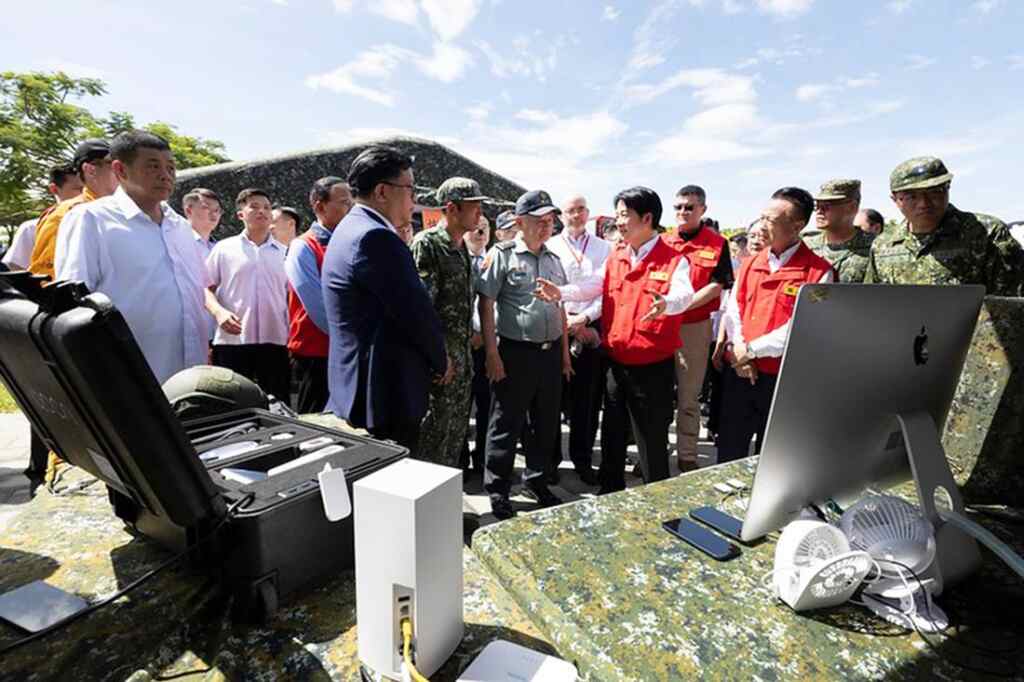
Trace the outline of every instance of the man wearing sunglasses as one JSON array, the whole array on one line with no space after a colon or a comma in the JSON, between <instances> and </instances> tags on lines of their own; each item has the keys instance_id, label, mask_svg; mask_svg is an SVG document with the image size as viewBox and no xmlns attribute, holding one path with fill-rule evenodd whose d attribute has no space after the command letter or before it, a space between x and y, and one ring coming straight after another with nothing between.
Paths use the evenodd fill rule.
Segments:
<instances>
[{"instance_id":1,"label":"man wearing sunglasses","mask_svg":"<svg viewBox=\"0 0 1024 682\"><path fill-rule=\"evenodd\" d=\"M1004 223L992 216L958 210L949 200L949 189L953 176L940 159L933 157L917 157L903 162L894 169L890 177L891 197L906 220L902 224L879 235L873 242L865 283L954 285L984 284L989 295L1020 296L1024 269L1024 253Z\"/></svg>"},{"instance_id":2,"label":"man wearing sunglasses","mask_svg":"<svg viewBox=\"0 0 1024 682\"><path fill-rule=\"evenodd\" d=\"M873 238L855 227L854 221L858 213L861 195L861 181L853 179L834 179L823 184L815 198L815 224L821 231L806 238L805 243L815 254L824 258L832 264L840 283L861 283L864 279Z\"/></svg>"}]
</instances>

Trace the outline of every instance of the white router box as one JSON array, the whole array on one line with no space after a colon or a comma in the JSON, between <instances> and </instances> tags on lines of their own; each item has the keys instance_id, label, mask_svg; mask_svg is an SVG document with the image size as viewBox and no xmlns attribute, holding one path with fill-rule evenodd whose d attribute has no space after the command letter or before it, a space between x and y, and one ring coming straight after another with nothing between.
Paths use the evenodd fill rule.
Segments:
<instances>
[{"instance_id":1,"label":"white router box","mask_svg":"<svg viewBox=\"0 0 1024 682\"><path fill-rule=\"evenodd\" d=\"M430 676L451 656L463 637L463 559L462 470L406 458L356 482L353 487L357 626L359 659L377 674L397 680L401 679L401 619L407 613L413 622L416 666L421 675Z\"/></svg>"}]
</instances>

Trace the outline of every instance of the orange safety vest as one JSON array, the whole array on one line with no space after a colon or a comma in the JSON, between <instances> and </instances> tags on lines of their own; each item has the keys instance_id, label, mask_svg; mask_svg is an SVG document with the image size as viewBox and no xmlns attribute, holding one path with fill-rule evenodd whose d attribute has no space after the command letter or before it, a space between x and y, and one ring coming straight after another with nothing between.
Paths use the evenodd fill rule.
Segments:
<instances>
[{"instance_id":1,"label":"orange safety vest","mask_svg":"<svg viewBox=\"0 0 1024 682\"><path fill-rule=\"evenodd\" d=\"M287 289L287 295L289 322L289 331L287 348L293 355L305 357L320 357L324 358L328 357L329 341L329 336L319 329L309 316L299 297L289 282ZM326 247L319 242L314 231L310 229L298 238L304 241L312 251L316 259L318 271L322 271L323 261Z\"/></svg>"},{"instance_id":2,"label":"orange safety vest","mask_svg":"<svg viewBox=\"0 0 1024 682\"><path fill-rule=\"evenodd\" d=\"M695 294L710 283L712 275L719 262L723 250L726 246L726 239L713 230L702 226L693 238L686 240L679 236L669 236L665 238L669 245L682 252L687 259L689 266L691 283ZM700 322L708 319L720 308L720 296L699 307L685 311L682 315L682 324Z\"/></svg>"},{"instance_id":3,"label":"orange safety vest","mask_svg":"<svg viewBox=\"0 0 1024 682\"><path fill-rule=\"evenodd\" d=\"M679 333L682 315L666 315L644 322L640 321L653 305L652 292L665 296L669 292L672 275L683 254L659 238L650 253L633 269L627 244L619 243L608 257L604 282L601 322L603 342L612 360L627 365L649 364L671 358L681 345Z\"/></svg>"},{"instance_id":4,"label":"orange safety vest","mask_svg":"<svg viewBox=\"0 0 1024 682\"><path fill-rule=\"evenodd\" d=\"M743 338L749 341L757 338L783 325L791 319L799 288L806 283L817 283L833 268L828 261L814 254L802 241L799 247L787 263L774 273L769 272L768 257L771 251L767 248L755 256L744 260L736 283ZM755 359L759 373L778 374L781 364L781 357L767 357Z\"/></svg>"}]
</instances>

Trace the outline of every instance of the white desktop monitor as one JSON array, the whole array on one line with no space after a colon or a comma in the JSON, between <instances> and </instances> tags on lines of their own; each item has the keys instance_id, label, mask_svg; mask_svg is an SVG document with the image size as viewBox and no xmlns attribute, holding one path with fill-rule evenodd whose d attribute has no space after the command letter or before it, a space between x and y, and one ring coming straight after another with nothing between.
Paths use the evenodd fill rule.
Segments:
<instances>
[{"instance_id":1,"label":"white desktop monitor","mask_svg":"<svg viewBox=\"0 0 1024 682\"><path fill-rule=\"evenodd\" d=\"M939 440L970 343L985 292L982 286L925 286L825 284L803 286L799 293L742 531L744 540L751 540L783 527L806 507L832 500L843 506L861 496L867 488L885 488L914 478L917 482L922 510L936 526L940 562L947 562L947 579L958 579L977 558L977 546L956 543L957 530L943 527L935 511L935 490L941 487L939 502L962 512L962 503ZM964 553L959 568L954 555Z\"/></svg>"}]
</instances>

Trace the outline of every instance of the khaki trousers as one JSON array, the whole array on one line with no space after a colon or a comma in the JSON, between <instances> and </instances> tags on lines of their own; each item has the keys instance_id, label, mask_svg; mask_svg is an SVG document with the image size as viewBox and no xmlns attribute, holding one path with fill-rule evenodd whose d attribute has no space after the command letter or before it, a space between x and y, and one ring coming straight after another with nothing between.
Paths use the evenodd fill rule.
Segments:
<instances>
[{"instance_id":1,"label":"khaki trousers","mask_svg":"<svg viewBox=\"0 0 1024 682\"><path fill-rule=\"evenodd\" d=\"M697 462L697 448L700 426L700 409L698 397L702 387L707 367L712 328L710 319L703 321L681 325L680 334L683 346L675 355L675 367L677 382L676 446L678 460Z\"/></svg>"}]
</instances>

